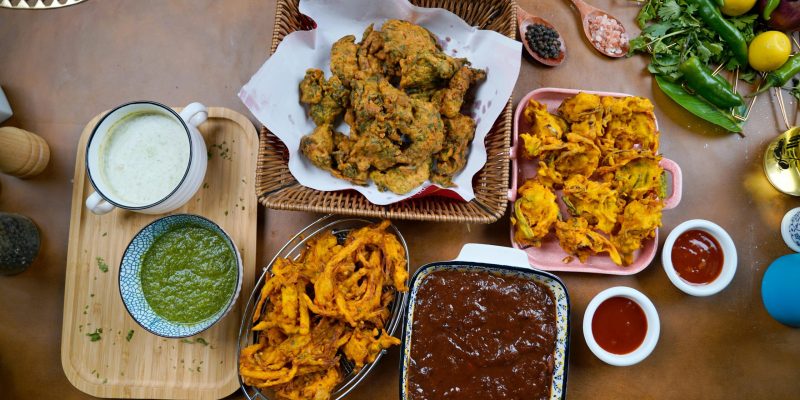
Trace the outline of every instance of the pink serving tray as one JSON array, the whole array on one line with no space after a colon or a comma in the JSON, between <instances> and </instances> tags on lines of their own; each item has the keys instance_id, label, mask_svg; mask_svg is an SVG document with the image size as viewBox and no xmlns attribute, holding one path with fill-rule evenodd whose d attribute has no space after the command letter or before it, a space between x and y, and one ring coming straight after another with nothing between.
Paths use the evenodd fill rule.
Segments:
<instances>
[{"instance_id":1,"label":"pink serving tray","mask_svg":"<svg viewBox=\"0 0 800 400\"><path fill-rule=\"evenodd\" d=\"M530 265L541 270L626 275L638 273L649 265L654 258L657 250L658 230L655 237L646 241L641 249L634 253L634 260L631 265L625 267L614 264L609 257L604 255L590 256L584 264L575 257L570 263L563 263L564 259L569 256L559 245L553 233L543 242L541 247L531 247L523 248L514 241L514 228L510 228L512 246L527 253ZM555 113L562 101L581 92L614 97L626 97L631 95L622 93L600 92L570 89L548 88L540 88L529 93L523 97L516 108L513 127L513 143L510 156L512 163L512 175L511 188L508 195L509 201L513 203L516 199L518 186L522 185L526 180L535 177L537 172L537 165L535 161L517 157L518 133L530 130L530 124L522 117L525 107L531 99L546 105L550 113ZM672 160L662 158L660 164L671 176L672 193L665 201L664 210L675 208L681 200L682 176L679 166ZM559 199L559 205L563 215L567 212L565 205ZM658 130L658 123L656 119L655 124Z\"/></svg>"}]
</instances>

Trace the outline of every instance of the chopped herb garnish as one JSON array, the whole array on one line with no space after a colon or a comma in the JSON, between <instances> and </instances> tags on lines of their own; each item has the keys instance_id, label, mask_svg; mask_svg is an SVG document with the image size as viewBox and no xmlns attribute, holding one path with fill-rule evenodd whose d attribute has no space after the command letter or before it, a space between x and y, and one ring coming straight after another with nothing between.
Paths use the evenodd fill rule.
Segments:
<instances>
[{"instance_id":1,"label":"chopped herb garnish","mask_svg":"<svg viewBox=\"0 0 800 400\"><path fill-rule=\"evenodd\" d=\"M98 267L101 271L101 272L105 273L108 272L109 268L108 264L105 261L102 257L97 257L96 259Z\"/></svg>"},{"instance_id":2,"label":"chopped herb garnish","mask_svg":"<svg viewBox=\"0 0 800 400\"><path fill-rule=\"evenodd\" d=\"M134 334L134 330L129 330L129 331L126 336L126 341L130 342Z\"/></svg>"},{"instance_id":3,"label":"chopped herb garnish","mask_svg":"<svg viewBox=\"0 0 800 400\"><path fill-rule=\"evenodd\" d=\"M107 236L107 232L105 232L101 235L104 237L106 237Z\"/></svg>"},{"instance_id":4,"label":"chopped herb garnish","mask_svg":"<svg viewBox=\"0 0 800 400\"><path fill-rule=\"evenodd\" d=\"M202 338L198 338L194 340L196 341L195 342L199 343L205 346L208 346L209 343L205 340Z\"/></svg>"},{"instance_id":5,"label":"chopped herb garnish","mask_svg":"<svg viewBox=\"0 0 800 400\"><path fill-rule=\"evenodd\" d=\"M87 333L86 336L90 337L90 341L95 342L101 340L101 334L103 333L103 329L101 328L97 328L94 332L90 333Z\"/></svg>"}]
</instances>

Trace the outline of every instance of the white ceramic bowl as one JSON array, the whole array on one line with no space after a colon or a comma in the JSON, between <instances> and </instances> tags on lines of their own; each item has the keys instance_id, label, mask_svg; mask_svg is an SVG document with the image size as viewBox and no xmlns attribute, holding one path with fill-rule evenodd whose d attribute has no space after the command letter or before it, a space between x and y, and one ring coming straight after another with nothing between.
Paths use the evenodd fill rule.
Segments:
<instances>
[{"instance_id":1,"label":"white ceramic bowl","mask_svg":"<svg viewBox=\"0 0 800 400\"><path fill-rule=\"evenodd\" d=\"M732 239L728 233L718 225L710 221L699 219L685 221L674 228L667 237L662 250L662 264L666 273L670 280L677 288L686 293L695 296L707 296L715 294L724 289L731 281L735 274L738 261L736 248ZM724 260L721 273L713 282L706 284L695 284L687 282L679 276L672 263L672 249L678 236L689 230L702 230L714 236L722 248Z\"/></svg>"},{"instance_id":2,"label":"white ceramic bowl","mask_svg":"<svg viewBox=\"0 0 800 400\"><path fill-rule=\"evenodd\" d=\"M611 365L618 366L629 366L640 362L651 354L657 344L660 332L660 320L654 304L642 293L630 287L619 286L607 289L596 295L589 304L584 314L583 325L584 338L591 351L601 360ZM622 355L609 352L603 349L595 340L592 329L592 320L599 305L606 300L613 297L624 297L632 300L640 306L646 316L647 324L647 332L641 345L632 352Z\"/></svg>"}]
</instances>

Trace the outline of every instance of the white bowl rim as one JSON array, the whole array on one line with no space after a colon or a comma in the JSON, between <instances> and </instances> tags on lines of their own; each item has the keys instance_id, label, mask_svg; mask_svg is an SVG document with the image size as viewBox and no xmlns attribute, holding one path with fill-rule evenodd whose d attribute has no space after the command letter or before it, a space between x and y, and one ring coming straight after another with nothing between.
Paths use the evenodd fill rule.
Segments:
<instances>
[{"instance_id":1,"label":"white bowl rim","mask_svg":"<svg viewBox=\"0 0 800 400\"><path fill-rule=\"evenodd\" d=\"M640 362L650 355L654 349L658 341L660 333L660 321L656 308L646 295L635 289L624 286L618 286L603 290L590 301L584 314L583 325L583 332L586 343L592 352L601 360L613 366L629 366ZM647 319L647 330L642 344L632 352L620 355L609 352L604 349L596 342L592 330L592 320L599 305L606 300L613 297L623 297L635 301L642 309Z\"/></svg>"},{"instance_id":2,"label":"white bowl rim","mask_svg":"<svg viewBox=\"0 0 800 400\"><path fill-rule=\"evenodd\" d=\"M720 226L710 221L701 219L692 219L684 222L675 227L668 235L662 249L662 265L669 279L677 288L686 293L695 296L708 296L718 293L728 286L736 272L738 260L736 247L730 235ZM671 257L672 249L677 238L680 234L693 229L702 230L714 236L722 248L724 260L721 273L713 282L706 284L691 284L679 276L672 263Z\"/></svg>"}]
</instances>

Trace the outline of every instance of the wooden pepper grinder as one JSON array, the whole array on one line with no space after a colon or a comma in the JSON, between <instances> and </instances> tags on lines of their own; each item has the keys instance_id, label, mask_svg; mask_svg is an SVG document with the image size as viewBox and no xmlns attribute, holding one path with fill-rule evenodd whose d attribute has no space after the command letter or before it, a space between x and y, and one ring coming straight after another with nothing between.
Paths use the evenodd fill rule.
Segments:
<instances>
[{"instance_id":1,"label":"wooden pepper grinder","mask_svg":"<svg viewBox=\"0 0 800 400\"><path fill-rule=\"evenodd\" d=\"M0 172L21 178L29 178L42 172L49 162L50 154L49 146L44 139L37 135L18 128L10 127L0 127Z\"/></svg>"}]
</instances>

